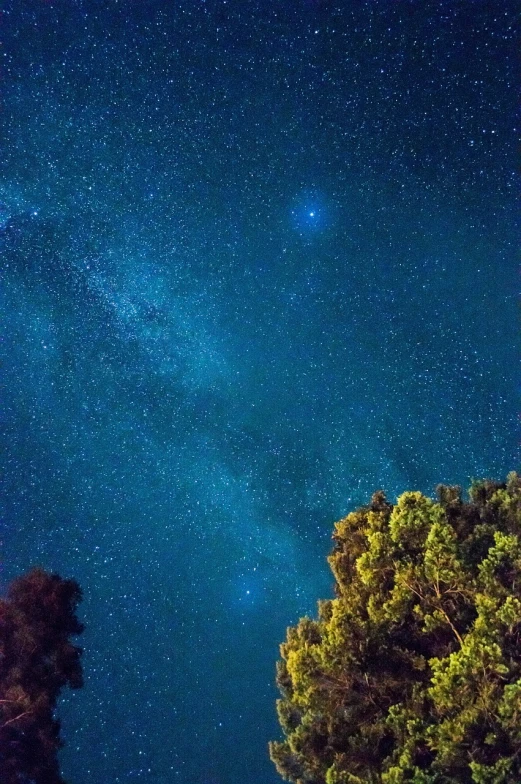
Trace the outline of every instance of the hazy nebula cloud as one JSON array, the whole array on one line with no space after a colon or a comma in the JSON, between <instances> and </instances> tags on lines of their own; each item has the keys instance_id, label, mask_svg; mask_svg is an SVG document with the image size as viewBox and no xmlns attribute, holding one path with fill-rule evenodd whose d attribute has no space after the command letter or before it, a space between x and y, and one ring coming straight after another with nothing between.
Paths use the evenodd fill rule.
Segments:
<instances>
[{"instance_id":1,"label":"hazy nebula cloud","mask_svg":"<svg viewBox=\"0 0 521 784\"><path fill-rule=\"evenodd\" d=\"M4 143L0 175L4 396L2 421L4 463L1 586L36 563L82 584L86 686L63 701L64 776L76 784L99 780L239 784L276 783L266 752L267 740L276 736L274 665L285 628L332 590L325 560L333 523L382 487L391 499L408 488L431 494L437 482L468 484L470 477L501 477L514 467L518 452L515 353L516 317L514 85L515 5L456 2L230 2L9 1L3 12L2 128Z\"/></svg>"}]
</instances>

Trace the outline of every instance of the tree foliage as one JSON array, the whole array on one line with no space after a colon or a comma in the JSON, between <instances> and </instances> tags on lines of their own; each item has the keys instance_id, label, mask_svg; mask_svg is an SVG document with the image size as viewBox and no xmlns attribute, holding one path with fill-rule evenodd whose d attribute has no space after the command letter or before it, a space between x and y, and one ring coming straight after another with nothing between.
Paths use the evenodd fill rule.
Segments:
<instances>
[{"instance_id":1,"label":"tree foliage","mask_svg":"<svg viewBox=\"0 0 521 784\"><path fill-rule=\"evenodd\" d=\"M467 784L518 784L521 780L521 477L511 472L505 484L481 480L470 487L468 501L462 501L460 488L439 485L437 503L418 492L405 492L393 507L379 491L368 506L354 511L335 525L333 551L328 560L336 581L335 599L319 602L318 621L303 617L296 627L289 628L277 668L277 682L283 698L276 703L285 741L270 743L270 756L282 777L297 784Z\"/></svg>"},{"instance_id":2,"label":"tree foliage","mask_svg":"<svg viewBox=\"0 0 521 784\"><path fill-rule=\"evenodd\" d=\"M81 649L71 643L69 638L82 632L83 628L76 616L76 606L82 596L77 582L35 569L11 583L6 600L0 600L0 783L5 784L64 784L59 772L57 753L61 745L59 721L53 717L57 698L64 685L76 688L82 686Z\"/></svg>"}]
</instances>

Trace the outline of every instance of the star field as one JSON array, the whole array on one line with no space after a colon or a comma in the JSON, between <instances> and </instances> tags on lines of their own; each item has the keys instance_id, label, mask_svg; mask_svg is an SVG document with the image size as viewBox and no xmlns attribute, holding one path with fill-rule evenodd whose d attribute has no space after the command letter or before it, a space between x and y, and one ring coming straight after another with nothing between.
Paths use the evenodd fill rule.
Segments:
<instances>
[{"instance_id":1,"label":"star field","mask_svg":"<svg viewBox=\"0 0 521 784\"><path fill-rule=\"evenodd\" d=\"M481 1L334 0L6 0L1 16L0 252L2 259L3 457L0 588L36 563L81 583L85 687L61 699L63 776L73 784L143 782L162 784L277 784L265 744L277 736L275 663L286 628L332 592L326 561L333 523L382 487L390 499L410 488L431 495L437 482L468 485L471 477L503 478L518 460L518 359L516 226L517 4Z\"/></svg>"}]
</instances>

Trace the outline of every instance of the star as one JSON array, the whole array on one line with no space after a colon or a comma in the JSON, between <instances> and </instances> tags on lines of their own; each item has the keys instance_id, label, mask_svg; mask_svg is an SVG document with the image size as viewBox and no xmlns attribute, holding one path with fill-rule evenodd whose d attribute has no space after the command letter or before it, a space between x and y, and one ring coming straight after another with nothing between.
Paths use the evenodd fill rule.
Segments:
<instances>
[{"instance_id":1,"label":"star","mask_svg":"<svg viewBox=\"0 0 521 784\"><path fill-rule=\"evenodd\" d=\"M510 83L515 51L515 3L507 0L500 14L484 2L476 20L462 4L438 0L410 15L404 3L374 3L323 3L311 0L296 4L243 3L236 14L229 3L127 3L123 28L113 3L61 3L7 3L12 12L2 18L2 43L10 63L3 73L0 130L5 140L0 191L1 306L7 327L1 348L7 383L3 389L5 487L10 490L1 525L0 586L35 563L77 580L85 591L85 677L91 681L78 698L66 695L64 779L145 781L149 756L154 759L153 784L190 781L278 784L265 747L273 736L275 660L284 629L329 595L331 584L325 560L334 522L366 502L380 486L391 500L409 488L431 494L439 481L467 485L468 476L502 478L516 464L513 282L516 276L511 119L516 109ZM210 761L206 769L193 750L203 740ZM233 735L215 728L234 722Z\"/></svg>"}]
</instances>

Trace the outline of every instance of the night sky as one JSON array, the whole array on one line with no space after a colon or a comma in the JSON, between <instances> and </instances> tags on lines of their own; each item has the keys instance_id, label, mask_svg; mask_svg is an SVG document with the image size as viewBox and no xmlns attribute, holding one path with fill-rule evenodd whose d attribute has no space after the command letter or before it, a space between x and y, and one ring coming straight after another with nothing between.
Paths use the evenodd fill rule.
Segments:
<instances>
[{"instance_id":1,"label":"night sky","mask_svg":"<svg viewBox=\"0 0 521 784\"><path fill-rule=\"evenodd\" d=\"M326 561L333 523L382 488L391 500L407 489L433 495L437 482L468 485L472 477L504 478L518 461L517 178L516 148L518 3L459 0L4 0L0 17L1 67L0 243L2 259L2 547L0 587L37 564L81 583L85 688L64 694L60 707L66 746L61 755L64 776L73 784L149 782L164 784L277 784L265 744L280 735L275 712L275 663L286 628L332 592Z\"/></svg>"}]
</instances>

